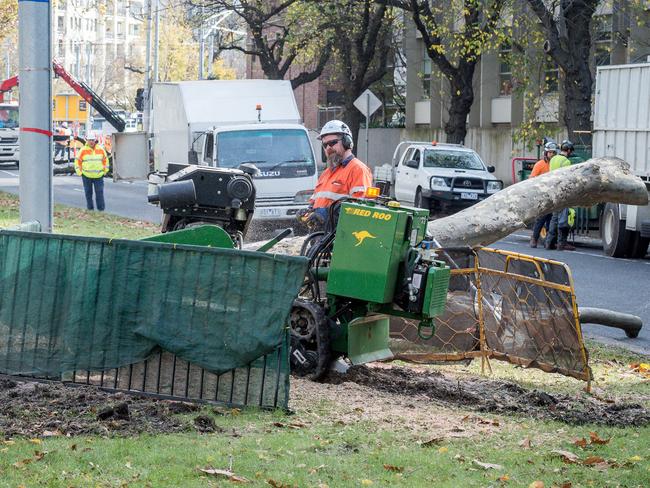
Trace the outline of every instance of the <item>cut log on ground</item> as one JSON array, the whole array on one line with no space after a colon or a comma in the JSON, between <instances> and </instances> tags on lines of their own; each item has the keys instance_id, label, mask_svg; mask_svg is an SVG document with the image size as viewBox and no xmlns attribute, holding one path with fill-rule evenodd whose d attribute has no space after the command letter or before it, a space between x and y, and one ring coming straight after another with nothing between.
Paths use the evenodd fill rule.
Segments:
<instances>
[{"instance_id":1,"label":"cut log on ground","mask_svg":"<svg viewBox=\"0 0 650 488\"><path fill-rule=\"evenodd\" d=\"M631 173L629 164L618 158L595 158L582 163L558 170L514 184L481 202L453 215L432 221L428 225L428 232L444 247L488 245L504 237L532 222L539 216L569 207L587 207L601 202L622 203L634 205L644 205L648 203L648 193L642 180Z\"/></svg>"},{"instance_id":2,"label":"cut log on ground","mask_svg":"<svg viewBox=\"0 0 650 488\"><path fill-rule=\"evenodd\" d=\"M637 338L643 324L641 318L637 316L629 314L612 311L607 309L584 307L580 307L579 312L580 324L598 324L624 330L628 338Z\"/></svg>"}]
</instances>

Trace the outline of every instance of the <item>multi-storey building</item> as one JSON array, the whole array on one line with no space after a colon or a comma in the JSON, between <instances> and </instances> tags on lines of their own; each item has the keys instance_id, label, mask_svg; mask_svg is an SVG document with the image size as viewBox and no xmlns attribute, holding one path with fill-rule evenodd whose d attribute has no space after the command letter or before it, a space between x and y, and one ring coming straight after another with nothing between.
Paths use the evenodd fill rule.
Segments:
<instances>
[{"instance_id":1,"label":"multi-storey building","mask_svg":"<svg viewBox=\"0 0 650 488\"><path fill-rule=\"evenodd\" d=\"M138 74L127 68L131 66L143 66L145 47L144 29L145 23L144 4L142 0L58 0L53 9L53 56L61 62L67 71L87 83L110 102L124 102L124 97L133 98L129 90ZM65 90L64 86L56 86L60 90Z\"/></svg>"},{"instance_id":2,"label":"multi-storey building","mask_svg":"<svg viewBox=\"0 0 650 488\"><path fill-rule=\"evenodd\" d=\"M534 89L529 93L515 93L512 89L513 76L510 65L504 61L509 47L504 45L501 49L483 53L474 75L474 87L475 99L467 121L469 129L515 128L521 125L527 117L535 117L537 121L553 124L562 120L561 85L558 81L558 67L549 59L538 71L538 83L546 84L544 96L535 114L526 113L525 96L538 96L539 90ZM427 54L423 40L413 23L409 21L405 41L407 68L406 129L423 129L442 130L447 119L448 95L448 83L438 73ZM617 64L645 62L650 54L650 11L632 12L629 6L623 5L631 1L619 2L603 2L593 21L593 66L607 64ZM525 2L519 2L520 11L534 17L533 13L526 10ZM541 45L539 51L530 55L541 54Z\"/></svg>"}]
</instances>

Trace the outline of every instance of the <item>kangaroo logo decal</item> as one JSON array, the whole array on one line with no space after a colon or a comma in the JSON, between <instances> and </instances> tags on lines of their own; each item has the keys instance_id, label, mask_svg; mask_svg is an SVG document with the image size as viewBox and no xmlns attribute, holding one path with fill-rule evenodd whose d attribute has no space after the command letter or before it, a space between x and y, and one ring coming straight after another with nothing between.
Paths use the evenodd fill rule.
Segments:
<instances>
[{"instance_id":1,"label":"kangaroo logo decal","mask_svg":"<svg viewBox=\"0 0 650 488\"><path fill-rule=\"evenodd\" d=\"M366 238L371 238L373 239L377 237L375 236L374 236L364 229L363 231L352 232L352 234L357 240L357 244L356 242L355 247L357 247L361 245Z\"/></svg>"}]
</instances>

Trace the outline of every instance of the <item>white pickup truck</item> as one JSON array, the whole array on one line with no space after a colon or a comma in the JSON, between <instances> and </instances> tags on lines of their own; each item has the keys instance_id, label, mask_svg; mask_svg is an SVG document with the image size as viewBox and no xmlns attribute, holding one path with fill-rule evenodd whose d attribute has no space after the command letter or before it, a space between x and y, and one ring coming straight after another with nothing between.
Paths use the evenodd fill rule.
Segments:
<instances>
[{"instance_id":1,"label":"white pickup truck","mask_svg":"<svg viewBox=\"0 0 650 488\"><path fill-rule=\"evenodd\" d=\"M492 174L496 168L492 166L486 166L476 152L461 145L427 142L404 141L397 146L393 158L391 189L391 195L399 201L419 207L435 210L468 207L503 189L503 182L495 178ZM383 179L376 174L376 179Z\"/></svg>"}]
</instances>

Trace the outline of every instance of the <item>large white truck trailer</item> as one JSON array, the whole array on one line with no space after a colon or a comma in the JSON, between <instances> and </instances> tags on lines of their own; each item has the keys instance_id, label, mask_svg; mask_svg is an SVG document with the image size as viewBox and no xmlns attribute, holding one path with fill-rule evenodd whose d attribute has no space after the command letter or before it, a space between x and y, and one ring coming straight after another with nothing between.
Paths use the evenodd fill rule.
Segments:
<instances>
[{"instance_id":1,"label":"large white truck trailer","mask_svg":"<svg viewBox=\"0 0 650 488\"><path fill-rule=\"evenodd\" d=\"M593 146L592 151L593 157L616 156L629 163L634 174L644 180L650 193L650 63L600 67L597 69L594 116ZM610 256L639 258L645 256L650 242L650 205L641 206L607 203L604 208L600 227L605 253Z\"/></svg>"}]
</instances>

